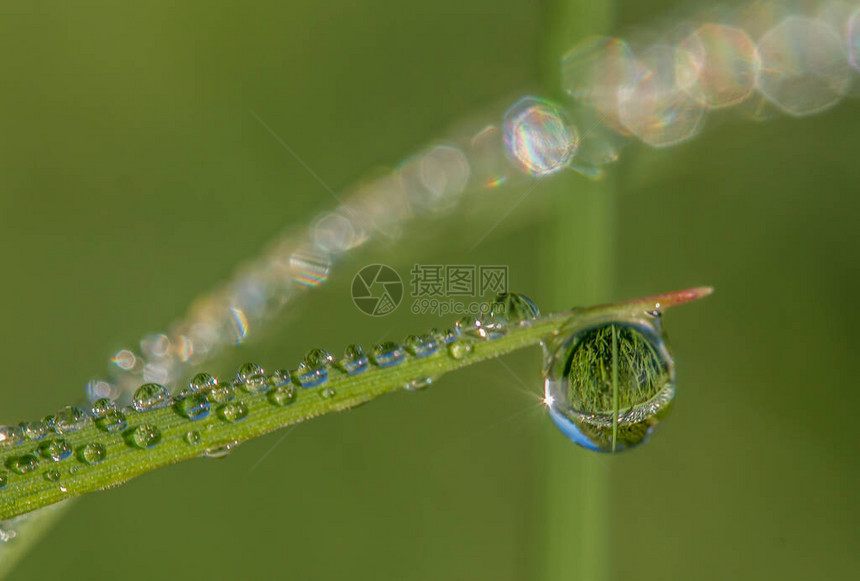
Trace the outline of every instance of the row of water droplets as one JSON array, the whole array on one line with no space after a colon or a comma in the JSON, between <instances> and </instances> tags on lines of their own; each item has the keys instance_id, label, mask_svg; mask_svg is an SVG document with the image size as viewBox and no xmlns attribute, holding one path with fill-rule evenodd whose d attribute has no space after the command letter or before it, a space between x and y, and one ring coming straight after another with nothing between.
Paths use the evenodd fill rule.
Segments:
<instances>
[{"instance_id":1,"label":"row of water droplets","mask_svg":"<svg viewBox=\"0 0 860 581\"><path fill-rule=\"evenodd\" d=\"M468 194L485 192L506 184L544 177L569 169L593 178L601 177L605 166L617 160L622 147L634 139L656 147L676 145L700 133L707 111L731 109L750 119L764 119L782 112L796 117L822 111L857 92L857 70L860 66L860 13L854 4L830 1L804 3L804 10L779 2L757 2L732 10L720 9L657 33L640 33L645 42L627 42L618 38L592 37L570 50L561 61L561 84L571 100L559 103L533 97L521 98L499 117L465 123L453 128L448 137L400 163L397 167L338 194L339 206L320 215L306 229L297 229L276 238L258 258L245 265L222 287L196 300L185 317L164 331L145 336L136 347L119 349L111 359L108 377L91 380L86 388L90 402L105 396L127 404L140 383L152 382L175 388L211 357L258 334L284 306L307 290L325 284L337 259L375 239L390 240L399 236L412 218L448 213Z\"/></svg>"},{"instance_id":2,"label":"row of water droplets","mask_svg":"<svg viewBox=\"0 0 860 581\"><path fill-rule=\"evenodd\" d=\"M434 329L425 334L408 336L402 343L388 341L377 344L367 353L357 344L348 345L339 360L322 348L310 349L296 369L267 372L257 363L246 363L239 368L233 381L222 381L208 373L197 373L185 388L172 395L165 385L151 382L141 385L134 392L129 406L121 409L110 397L99 398L87 409L69 405L39 421L23 422L17 426L0 426L0 450L37 442L36 447L23 453L7 456L5 466L11 474L29 474L48 462L43 478L59 484L65 493L59 462L72 458L85 465L96 465L105 460L108 453L106 445L95 440L75 446L65 437L92 424L105 434L120 434L129 447L144 450L157 446L162 438L161 429L153 423L146 422L130 428L127 416L132 412L147 412L169 407L192 423L209 417L213 408L223 422L234 423L249 417L249 408L242 395L264 395L269 403L277 407L289 406L297 399L296 387L307 389L321 387L320 398L331 399L336 395L334 389L325 386L333 372L355 377L373 367L381 368L395 367L405 362L410 355L420 360L445 350L453 359L463 359L471 355L475 341L491 340L504 336L511 325L526 325L540 315L537 306L524 295L505 293L496 297L487 312L479 318L468 316L457 321L453 329L442 331ZM403 386L408 390L423 389L431 384L432 377L415 377ZM184 441L193 446L202 441L200 432L192 428L185 433ZM220 457L231 451L233 444L203 451L209 457ZM0 471L0 490L9 483L10 474ZM69 475L77 474L78 466L68 466Z\"/></svg>"}]
</instances>

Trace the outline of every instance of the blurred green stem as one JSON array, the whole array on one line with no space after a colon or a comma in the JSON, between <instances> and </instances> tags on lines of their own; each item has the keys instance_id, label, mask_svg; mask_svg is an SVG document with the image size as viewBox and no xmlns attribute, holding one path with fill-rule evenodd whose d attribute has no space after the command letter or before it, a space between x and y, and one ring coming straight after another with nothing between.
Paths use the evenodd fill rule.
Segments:
<instances>
[{"instance_id":1,"label":"blurred green stem","mask_svg":"<svg viewBox=\"0 0 860 581\"><path fill-rule=\"evenodd\" d=\"M574 447L556 431L547 428L543 495L542 544L539 562L541 578L549 581L577 579L601 581L609 576L609 514L608 469L603 458ZM547 217L541 228L546 234L543 242L548 262L544 270L547 274L546 287L552 291L551 303L554 307L565 304L574 296L579 305L604 301L611 290L613 271L614 208L612 181L590 182L572 172L549 181L545 194L551 201ZM562 56L578 42L590 34L599 34L609 30L614 16L614 7L611 1L596 2L584 0L548 0L545 4L541 71L543 83L554 97L564 99L561 88L560 63Z\"/></svg>"}]
</instances>

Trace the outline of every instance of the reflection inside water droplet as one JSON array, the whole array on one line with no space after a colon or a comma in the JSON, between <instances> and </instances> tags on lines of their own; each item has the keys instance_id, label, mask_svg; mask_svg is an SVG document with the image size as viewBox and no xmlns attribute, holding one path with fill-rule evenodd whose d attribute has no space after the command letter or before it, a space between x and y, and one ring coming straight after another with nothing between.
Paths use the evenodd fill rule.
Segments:
<instances>
[{"instance_id":1,"label":"reflection inside water droplet","mask_svg":"<svg viewBox=\"0 0 860 581\"><path fill-rule=\"evenodd\" d=\"M675 394L674 362L667 349L659 320L644 316L630 321L610 321L578 331L566 337L556 337L545 346L546 364L545 400L553 420L563 433L576 443L593 451L616 452L631 448L645 441L668 412Z\"/></svg>"}]
</instances>

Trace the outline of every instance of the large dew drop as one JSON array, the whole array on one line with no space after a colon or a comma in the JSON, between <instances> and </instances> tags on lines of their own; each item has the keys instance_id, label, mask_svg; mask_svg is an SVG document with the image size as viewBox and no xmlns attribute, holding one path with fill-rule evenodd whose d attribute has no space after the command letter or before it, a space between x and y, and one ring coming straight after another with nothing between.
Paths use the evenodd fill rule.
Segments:
<instances>
[{"instance_id":1,"label":"large dew drop","mask_svg":"<svg viewBox=\"0 0 860 581\"><path fill-rule=\"evenodd\" d=\"M659 319L646 315L638 319L600 323L565 337L559 337L545 345L546 363L545 400L553 420L563 433L580 446L599 452L619 452L644 443L669 411L675 394L674 364L666 346Z\"/></svg>"},{"instance_id":2,"label":"large dew drop","mask_svg":"<svg viewBox=\"0 0 860 581\"><path fill-rule=\"evenodd\" d=\"M168 406L173 402L167 389L162 385L155 383L148 383L139 387L134 393L132 401L132 405L136 411L141 412L153 410Z\"/></svg>"}]
</instances>

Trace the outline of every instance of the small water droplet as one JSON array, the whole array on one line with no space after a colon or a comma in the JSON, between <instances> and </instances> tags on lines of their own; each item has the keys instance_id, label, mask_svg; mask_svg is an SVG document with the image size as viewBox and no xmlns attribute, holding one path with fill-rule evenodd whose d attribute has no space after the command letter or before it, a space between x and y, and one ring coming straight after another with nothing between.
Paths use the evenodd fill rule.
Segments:
<instances>
[{"instance_id":1,"label":"small water droplet","mask_svg":"<svg viewBox=\"0 0 860 581\"><path fill-rule=\"evenodd\" d=\"M135 410L139 412L149 411L166 407L172 403L172 399L168 391L163 385L156 383L146 383L138 388L134 393L132 400L132 405Z\"/></svg>"},{"instance_id":2,"label":"small water droplet","mask_svg":"<svg viewBox=\"0 0 860 581\"><path fill-rule=\"evenodd\" d=\"M490 314L503 316L509 323L520 324L526 323L539 317L540 315L539 309L533 301L524 295L513 293L501 293L495 297L492 304Z\"/></svg>"},{"instance_id":3,"label":"small water droplet","mask_svg":"<svg viewBox=\"0 0 860 581\"><path fill-rule=\"evenodd\" d=\"M117 409L116 404L113 400L107 397L103 397L96 400L91 407L91 412L94 419L98 419L105 416L108 413Z\"/></svg>"},{"instance_id":4,"label":"small water droplet","mask_svg":"<svg viewBox=\"0 0 860 581\"><path fill-rule=\"evenodd\" d=\"M429 377L418 378L413 380L409 382L404 386L406 390L411 391L417 391L425 389L431 385L434 380L433 378L428 376Z\"/></svg>"},{"instance_id":5,"label":"small water droplet","mask_svg":"<svg viewBox=\"0 0 860 581\"><path fill-rule=\"evenodd\" d=\"M33 454L24 454L24 455L7 458L6 466L9 470L21 474L25 474L34 471L38 465L38 458Z\"/></svg>"},{"instance_id":6,"label":"small water droplet","mask_svg":"<svg viewBox=\"0 0 860 581\"><path fill-rule=\"evenodd\" d=\"M468 357L473 351L474 347L472 342L467 340L459 340L448 344L448 351L451 357L458 360Z\"/></svg>"},{"instance_id":7,"label":"small water droplet","mask_svg":"<svg viewBox=\"0 0 860 581\"><path fill-rule=\"evenodd\" d=\"M507 332L507 321L502 314L485 313L480 319L481 325L486 333L488 339L493 340L503 337Z\"/></svg>"},{"instance_id":8,"label":"small water droplet","mask_svg":"<svg viewBox=\"0 0 860 581\"><path fill-rule=\"evenodd\" d=\"M119 410L115 409L106 411L102 417L96 419L95 423L97 428L103 431L111 434L120 432L126 429L127 425L127 420L125 414Z\"/></svg>"},{"instance_id":9,"label":"small water droplet","mask_svg":"<svg viewBox=\"0 0 860 581\"><path fill-rule=\"evenodd\" d=\"M281 369L274 372L268 377L269 386L275 388L285 386L291 382L289 371Z\"/></svg>"},{"instance_id":10,"label":"small water droplet","mask_svg":"<svg viewBox=\"0 0 860 581\"><path fill-rule=\"evenodd\" d=\"M324 399L331 399L336 393L334 389L330 387L326 387L328 388L324 388L320 393L320 396Z\"/></svg>"},{"instance_id":11,"label":"small water droplet","mask_svg":"<svg viewBox=\"0 0 860 581\"><path fill-rule=\"evenodd\" d=\"M185 417L191 420L198 420L208 417L210 410L210 404L205 393L194 393L177 402L175 405L176 410Z\"/></svg>"},{"instance_id":12,"label":"small water droplet","mask_svg":"<svg viewBox=\"0 0 860 581\"><path fill-rule=\"evenodd\" d=\"M131 445L141 449L148 449L153 447L158 444L161 439L161 432L156 426L149 424L142 424L132 430L128 436L128 443Z\"/></svg>"},{"instance_id":13,"label":"small water droplet","mask_svg":"<svg viewBox=\"0 0 860 581\"><path fill-rule=\"evenodd\" d=\"M305 356L304 361L311 367L327 367L332 365L334 361L334 357L327 351L321 348L314 348L309 350Z\"/></svg>"},{"instance_id":14,"label":"small water droplet","mask_svg":"<svg viewBox=\"0 0 860 581\"><path fill-rule=\"evenodd\" d=\"M431 355L438 351L438 343L436 337L430 334L425 334L423 335L409 335L404 341L404 345L414 356L421 358Z\"/></svg>"},{"instance_id":15,"label":"small water droplet","mask_svg":"<svg viewBox=\"0 0 860 581\"><path fill-rule=\"evenodd\" d=\"M248 416L249 412L247 405L239 399L238 401L231 402L221 405L218 409L218 415L223 419L227 421L234 422L240 421Z\"/></svg>"},{"instance_id":16,"label":"small water droplet","mask_svg":"<svg viewBox=\"0 0 860 581\"><path fill-rule=\"evenodd\" d=\"M273 404L282 407L293 403L296 398L295 390L292 385L284 385L273 388L268 394L269 401Z\"/></svg>"},{"instance_id":17,"label":"small water droplet","mask_svg":"<svg viewBox=\"0 0 860 581\"><path fill-rule=\"evenodd\" d=\"M46 426L49 431L53 431L56 419L53 414L49 414L42 419L42 423Z\"/></svg>"},{"instance_id":18,"label":"small water droplet","mask_svg":"<svg viewBox=\"0 0 860 581\"><path fill-rule=\"evenodd\" d=\"M208 373L202 372L195 375L190 382L188 388L183 391L183 395L189 395L193 393L205 393L216 387L219 382L214 376Z\"/></svg>"},{"instance_id":19,"label":"small water droplet","mask_svg":"<svg viewBox=\"0 0 860 581\"><path fill-rule=\"evenodd\" d=\"M345 348L343 358L338 361L338 367L349 375L354 375L362 372L366 370L368 366L368 359L360 345L354 344L350 344Z\"/></svg>"},{"instance_id":20,"label":"small water droplet","mask_svg":"<svg viewBox=\"0 0 860 581\"><path fill-rule=\"evenodd\" d=\"M0 473L0 489L5 488L8 482L8 476L4 473Z\"/></svg>"},{"instance_id":21,"label":"small water droplet","mask_svg":"<svg viewBox=\"0 0 860 581\"><path fill-rule=\"evenodd\" d=\"M79 430L89 423L90 419L84 410L74 406L67 406L55 413L55 419L53 429L59 433L71 433Z\"/></svg>"},{"instance_id":22,"label":"small water droplet","mask_svg":"<svg viewBox=\"0 0 860 581\"><path fill-rule=\"evenodd\" d=\"M73 476L77 474L78 470L78 467L73 465L69 469L69 474Z\"/></svg>"},{"instance_id":23,"label":"small water droplet","mask_svg":"<svg viewBox=\"0 0 860 581\"><path fill-rule=\"evenodd\" d=\"M389 341L383 342L374 346L371 352L371 359L376 366L383 367L388 367L396 365L400 363L404 360L406 355L405 351L398 343Z\"/></svg>"},{"instance_id":24,"label":"small water droplet","mask_svg":"<svg viewBox=\"0 0 860 581\"><path fill-rule=\"evenodd\" d=\"M217 404L222 404L231 401L235 398L235 389L231 384L225 383L220 383L210 389L206 394L207 399L212 403Z\"/></svg>"},{"instance_id":25,"label":"small water droplet","mask_svg":"<svg viewBox=\"0 0 860 581\"><path fill-rule=\"evenodd\" d=\"M324 367L312 367L304 360L295 371L293 376L296 383L305 388L311 388L323 384L328 378L328 370Z\"/></svg>"},{"instance_id":26,"label":"small water droplet","mask_svg":"<svg viewBox=\"0 0 860 581\"><path fill-rule=\"evenodd\" d=\"M254 394L266 392L270 387L264 369L259 365L255 363L246 363L237 370L237 381L241 387L248 392Z\"/></svg>"},{"instance_id":27,"label":"small water droplet","mask_svg":"<svg viewBox=\"0 0 860 581\"><path fill-rule=\"evenodd\" d=\"M53 430L60 434L71 433L79 430L87 424L90 420L86 413L80 408L73 406L66 406L55 414Z\"/></svg>"},{"instance_id":28,"label":"small water droplet","mask_svg":"<svg viewBox=\"0 0 860 581\"><path fill-rule=\"evenodd\" d=\"M17 531L9 524L9 521L4 521L0 526L0 541L5 543L10 541L17 536Z\"/></svg>"},{"instance_id":29,"label":"small water droplet","mask_svg":"<svg viewBox=\"0 0 860 581\"><path fill-rule=\"evenodd\" d=\"M454 341L457 337L457 333L452 329L448 329L441 331L433 327L428 333L430 335L436 338L437 342L441 344L448 344Z\"/></svg>"},{"instance_id":30,"label":"small water droplet","mask_svg":"<svg viewBox=\"0 0 860 581\"><path fill-rule=\"evenodd\" d=\"M57 482L60 478L60 474L59 471L55 470L50 470L44 473L44 478L49 481L53 482Z\"/></svg>"},{"instance_id":31,"label":"small water droplet","mask_svg":"<svg viewBox=\"0 0 860 581\"><path fill-rule=\"evenodd\" d=\"M471 315L467 315L458 320L455 325L455 332L459 335L479 339L487 339L487 333L479 319Z\"/></svg>"},{"instance_id":32,"label":"small water droplet","mask_svg":"<svg viewBox=\"0 0 860 581\"><path fill-rule=\"evenodd\" d=\"M31 422L23 422L19 425L24 438L31 441L35 441L43 439L47 435L48 429L46 425L39 421L35 421Z\"/></svg>"},{"instance_id":33,"label":"small water droplet","mask_svg":"<svg viewBox=\"0 0 860 581\"><path fill-rule=\"evenodd\" d=\"M195 430L191 430L186 433L184 437L185 441L190 445L196 445L200 441L201 437L199 432Z\"/></svg>"},{"instance_id":34,"label":"small water droplet","mask_svg":"<svg viewBox=\"0 0 860 581\"><path fill-rule=\"evenodd\" d=\"M632 448L645 441L669 411L675 394L674 363L666 347L662 332L652 319L643 319L605 323L552 339L545 347L545 398L552 419L564 434L579 445L599 452L615 452Z\"/></svg>"},{"instance_id":35,"label":"small water droplet","mask_svg":"<svg viewBox=\"0 0 860 581\"><path fill-rule=\"evenodd\" d=\"M53 438L45 441L40 444L38 449L42 457L55 461L60 461L69 457L72 453L72 448L69 442L62 438Z\"/></svg>"},{"instance_id":36,"label":"small water droplet","mask_svg":"<svg viewBox=\"0 0 860 581\"><path fill-rule=\"evenodd\" d=\"M79 448L77 454L79 460L87 464L92 465L98 464L104 460L106 456L106 448L101 444L97 442L90 442Z\"/></svg>"},{"instance_id":37,"label":"small water droplet","mask_svg":"<svg viewBox=\"0 0 860 581\"><path fill-rule=\"evenodd\" d=\"M214 459L218 459L226 457L234 449L237 444L235 441L221 446L206 449L204 453L206 457Z\"/></svg>"}]
</instances>

